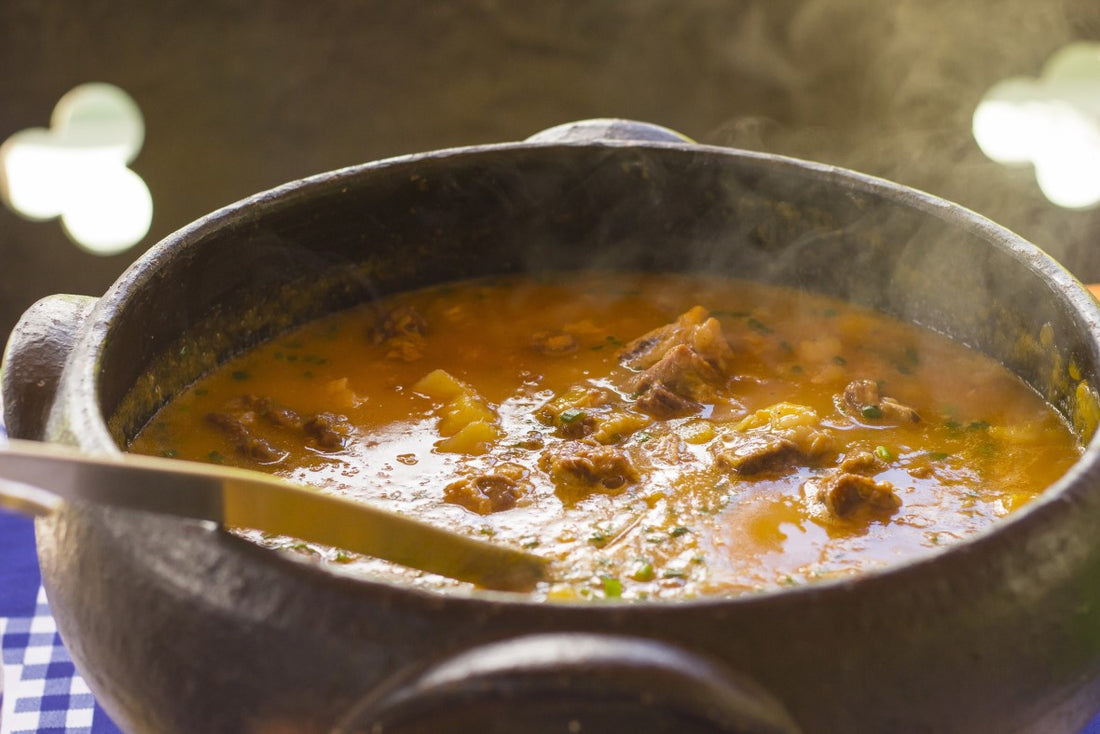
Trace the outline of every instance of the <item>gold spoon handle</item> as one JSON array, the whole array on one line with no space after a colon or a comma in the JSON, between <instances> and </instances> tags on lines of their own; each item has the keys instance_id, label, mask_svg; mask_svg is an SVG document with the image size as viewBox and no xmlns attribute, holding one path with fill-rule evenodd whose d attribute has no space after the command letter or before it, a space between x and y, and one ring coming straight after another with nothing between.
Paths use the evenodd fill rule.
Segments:
<instances>
[{"instance_id":1,"label":"gold spoon handle","mask_svg":"<svg viewBox=\"0 0 1100 734\"><path fill-rule=\"evenodd\" d=\"M548 574L548 561L537 555L467 537L402 515L338 497L254 471L129 454L107 457L87 456L57 445L19 440L0 441L0 481L0 506L29 514L42 514L53 510L54 502L35 488L48 491L66 501L82 501L196 519L290 536L398 563L402 565L499 590L529 590Z\"/></svg>"}]
</instances>

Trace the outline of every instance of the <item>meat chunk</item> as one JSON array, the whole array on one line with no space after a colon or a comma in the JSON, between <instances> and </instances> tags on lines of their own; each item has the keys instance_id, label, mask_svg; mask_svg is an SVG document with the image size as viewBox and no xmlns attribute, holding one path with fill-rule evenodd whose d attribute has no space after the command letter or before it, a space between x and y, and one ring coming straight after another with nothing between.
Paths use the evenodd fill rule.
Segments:
<instances>
[{"instance_id":1,"label":"meat chunk","mask_svg":"<svg viewBox=\"0 0 1100 734\"><path fill-rule=\"evenodd\" d=\"M303 419L294 411L277 403L269 397L260 397L250 394L246 394L230 402L227 407L231 410L242 413L250 411L271 425L296 429L301 428Z\"/></svg>"},{"instance_id":2,"label":"meat chunk","mask_svg":"<svg viewBox=\"0 0 1100 734\"><path fill-rule=\"evenodd\" d=\"M724 376L715 365L705 359L687 345L681 344L669 349L663 357L631 380L629 386L633 393L643 394L652 387L660 386L684 398L691 399L702 397L704 385L718 385L724 380Z\"/></svg>"},{"instance_id":3,"label":"meat chunk","mask_svg":"<svg viewBox=\"0 0 1100 734\"><path fill-rule=\"evenodd\" d=\"M211 412L206 415L207 422L214 426L227 436L241 454L262 463L270 463L280 460L285 454L263 439L253 435L240 417L223 412Z\"/></svg>"},{"instance_id":4,"label":"meat chunk","mask_svg":"<svg viewBox=\"0 0 1100 734\"><path fill-rule=\"evenodd\" d=\"M821 425L821 419L811 407L795 403L781 402L757 410L746 416L734 426L734 431L725 433L725 448L720 450L727 455L722 461L729 468L738 467L743 458L746 464L741 473L751 473L755 466L761 466L760 471L772 471L800 464L816 463L834 450L835 439L829 429Z\"/></svg>"},{"instance_id":5,"label":"meat chunk","mask_svg":"<svg viewBox=\"0 0 1100 734\"><path fill-rule=\"evenodd\" d=\"M731 446L722 449L715 456L717 463L739 475L752 475L779 472L790 468L807 458L796 443L787 438L775 434L763 433L745 434Z\"/></svg>"},{"instance_id":6,"label":"meat chunk","mask_svg":"<svg viewBox=\"0 0 1100 734\"><path fill-rule=\"evenodd\" d=\"M640 394L636 402L637 408L644 413L658 420L663 420L690 415L695 413L701 409L701 404L695 401L680 395L660 384L644 386L640 391L635 389Z\"/></svg>"},{"instance_id":7,"label":"meat chunk","mask_svg":"<svg viewBox=\"0 0 1100 734\"><path fill-rule=\"evenodd\" d=\"M342 449L344 445L344 422L330 414L323 413L317 414L306 420L302 427L306 435L312 438L320 449L330 451L336 451Z\"/></svg>"},{"instance_id":8,"label":"meat chunk","mask_svg":"<svg viewBox=\"0 0 1100 734\"><path fill-rule=\"evenodd\" d=\"M732 350L721 331L721 327L717 320L709 316L707 310L700 306L695 306L680 316L676 321L653 330L624 345L619 356L621 363L632 369L643 370L652 366L662 359L670 350L680 345L686 345L703 359L709 361L718 369L724 368L728 360L732 358Z\"/></svg>"},{"instance_id":9,"label":"meat chunk","mask_svg":"<svg viewBox=\"0 0 1100 734\"><path fill-rule=\"evenodd\" d=\"M525 471L517 465L507 464L498 467L493 471L461 479L448 485L443 492L445 501L462 506L476 513L483 515L513 509L529 488L524 480Z\"/></svg>"},{"instance_id":10,"label":"meat chunk","mask_svg":"<svg viewBox=\"0 0 1100 734\"><path fill-rule=\"evenodd\" d=\"M879 385L876 381L864 379L853 381L846 386L844 393L840 396L838 401L844 411L861 418L875 421L882 420L900 424L920 422L920 415L913 408L904 405L891 398L882 396Z\"/></svg>"},{"instance_id":11,"label":"meat chunk","mask_svg":"<svg viewBox=\"0 0 1100 734\"><path fill-rule=\"evenodd\" d=\"M608 446L578 442L553 449L543 453L539 460L539 467L549 474L559 491L571 499L594 492L617 491L639 479L639 473L628 455L622 450Z\"/></svg>"},{"instance_id":12,"label":"meat chunk","mask_svg":"<svg viewBox=\"0 0 1100 734\"><path fill-rule=\"evenodd\" d=\"M897 511L902 502L889 482L877 481L872 477L843 471L838 471L807 483L810 496L826 508L831 517L837 519L852 519L860 514L879 515L890 515Z\"/></svg>"},{"instance_id":13,"label":"meat chunk","mask_svg":"<svg viewBox=\"0 0 1100 734\"><path fill-rule=\"evenodd\" d=\"M371 342L383 346L386 350L386 358L410 362L420 359L423 353L427 323L417 311L409 306L400 306L383 315L370 331Z\"/></svg>"},{"instance_id":14,"label":"meat chunk","mask_svg":"<svg viewBox=\"0 0 1100 734\"><path fill-rule=\"evenodd\" d=\"M555 427L559 435L564 438L580 439L590 435L598 429L598 416L608 411L600 410L613 403L613 394L608 391L587 386L577 386L549 401L538 410L536 414L539 420L546 425Z\"/></svg>"},{"instance_id":15,"label":"meat chunk","mask_svg":"<svg viewBox=\"0 0 1100 734\"><path fill-rule=\"evenodd\" d=\"M654 330L627 344L620 353L620 361L629 368L639 372L627 382L627 389L636 396L638 409L659 420L689 415L699 410L702 402L715 399L717 388L727 380L726 371L732 352L721 331L720 324L698 305L682 315L677 321Z\"/></svg>"},{"instance_id":16,"label":"meat chunk","mask_svg":"<svg viewBox=\"0 0 1100 734\"><path fill-rule=\"evenodd\" d=\"M272 463L285 457L289 451L276 445L310 440L320 449L330 451L342 449L346 432L345 419L325 413L306 417L270 398L246 394L227 401L224 411L210 412L206 417L207 422L216 427L233 442L239 453L262 463ZM265 434L276 443L254 434L264 423L267 427Z\"/></svg>"}]
</instances>

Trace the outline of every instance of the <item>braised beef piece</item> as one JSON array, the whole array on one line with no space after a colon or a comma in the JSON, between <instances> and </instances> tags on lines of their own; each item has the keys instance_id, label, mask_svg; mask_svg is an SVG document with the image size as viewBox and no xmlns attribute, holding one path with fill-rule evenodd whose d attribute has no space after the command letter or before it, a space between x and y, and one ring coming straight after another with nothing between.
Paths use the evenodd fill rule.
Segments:
<instances>
[{"instance_id":1,"label":"braised beef piece","mask_svg":"<svg viewBox=\"0 0 1100 734\"><path fill-rule=\"evenodd\" d=\"M410 362L419 359L422 355L425 341L424 337L427 330L427 323L417 311L409 306L399 306L381 316L370 332L371 342L386 347L387 358Z\"/></svg>"},{"instance_id":2,"label":"braised beef piece","mask_svg":"<svg viewBox=\"0 0 1100 734\"><path fill-rule=\"evenodd\" d=\"M223 412L212 412L207 414L206 420L227 435L241 454L261 462L273 462L281 459L284 454L263 439L253 435L245 424L239 417Z\"/></svg>"},{"instance_id":3,"label":"braised beef piece","mask_svg":"<svg viewBox=\"0 0 1100 734\"><path fill-rule=\"evenodd\" d=\"M716 388L727 380L726 368L733 352L722 333L720 324L697 305L679 317L676 322L662 326L628 343L620 353L620 361L627 367L639 372L627 382L627 389L636 396L639 409L658 420L693 414L701 408L700 403L713 396Z\"/></svg>"},{"instance_id":4,"label":"braised beef piece","mask_svg":"<svg viewBox=\"0 0 1100 734\"><path fill-rule=\"evenodd\" d=\"M343 449L344 441L341 421L331 414L323 413L314 415L303 424L305 434L313 438L319 448L331 451Z\"/></svg>"},{"instance_id":5,"label":"braised beef piece","mask_svg":"<svg viewBox=\"0 0 1100 734\"><path fill-rule=\"evenodd\" d=\"M547 472L558 488L570 494L618 490L638 480L639 474L628 455L622 450L609 446L579 442L549 449L541 455L539 461L540 468Z\"/></svg>"},{"instance_id":6,"label":"braised beef piece","mask_svg":"<svg viewBox=\"0 0 1100 734\"><path fill-rule=\"evenodd\" d=\"M864 379L854 381L848 384L839 400L845 411L862 419L881 420L897 423L915 423L921 420L920 415L912 408L904 405L891 398L882 396L879 385L876 381Z\"/></svg>"},{"instance_id":7,"label":"braised beef piece","mask_svg":"<svg viewBox=\"0 0 1100 734\"><path fill-rule=\"evenodd\" d=\"M642 412L659 420L663 420L690 415L700 410L702 406L697 402L681 396L660 384L646 386L641 391L633 390L641 393L636 401L636 407Z\"/></svg>"},{"instance_id":8,"label":"braised beef piece","mask_svg":"<svg viewBox=\"0 0 1100 734\"><path fill-rule=\"evenodd\" d=\"M302 427L302 419L296 412L284 406L280 405L270 398L266 397L258 397L247 393L231 401L227 406L229 410L239 413L250 411L272 425L297 429Z\"/></svg>"},{"instance_id":9,"label":"braised beef piece","mask_svg":"<svg viewBox=\"0 0 1100 734\"><path fill-rule=\"evenodd\" d=\"M740 436L734 444L719 451L715 457L718 464L740 475L753 475L768 472L780 472L786 470L803 461L807 458L794 442L784 437L769 433L753 433Z\"/></svg>"},{"instance_id":10,"label":"braised beef piece","mask_svg":"<svg viewBox=\"0 0 1100 734\"><path fill-rule=\"evenodd\" d=\"M696 305L680 316L676 321L653 330L624 345L619 354L620 361L629 368L639 370L646 369L657 363L671 349L680 345L688 346L701 357L719 368L724 367L726 361L732 357L732 350L722 334L720 324L708 315L707 309Z\"/></svg>"},{"instance_id":11,"label":"braised beef piece","mask_svg":"<svg viewBox=\"0 0 1100 734\"><path fill-rule=\"evenodd\" d=\"M600 409L612 403L616 396L610 391L593 388L571 390L547 403L537 411L536 416L543 424L555 427L559 436L563 438L578 439L591 435L598 429L597 415Z\"/></svg>"},{"instance_id":12,"label":"braised beef piece","mask_svg":"<svg viewBox=\"0 0 1100 734\"><path fill-rule=\"evenodd\" d=\"M322 450L335 451L343 448L344 440L343 420L329 414L319 414L306 418L270 398L246 394L229 401L224 412L210 412L206 417L207 421L218 428L229 437L240 453L258 461L268 463L280 460L286 453L266 440L254 435L249 427L259 420L278 428L287 434L287 439L301 441L312 439L315 445Z\"/></svg>"},{"instance_id":13,"label":"braised beef piece","mask_svg":"<svg viewBox=\"0 0 1100 734\"><path fill-rule=\"evenodd\" d=\"M580 411L566 411L559 415L556 423L559 435L564 438L573 439L580 439L593 433L596 429L596 420L593 415Z\"/></svg>"},{"instance_id":14,"label":"braised beef piece","mask_svg":"<svg viewBox=\"0 0 1100 734\"><path fill-rule=\"evenodd\" d=\"M513 508L525 492L518 479L503 473L486 473L456 481L448 485L443 492L445 501L462 506L481 515L485 515Z\"/></svg>"},{"instance_id":15,"label":"braised beef piece","mask_svg":"<svg viewBox=\"0 0 1100 734\"><path fill-rule=\"evenodd\" d=\"M831 516L838 519L849 519L860 513L875 515L891 515L901 506L901 500L896 494L893 486L888 482L875 480L873 477L844 471L837 471L809 482L811 495L825 507Z\"/></svg>"},{"instance_id":16,"label":"braised beef piece","mask_svg":"<svg viewBox=\"0 0 1100 734\"><path fill-rule=\"evenodd\" d=\"M638 408L655 418L664 419L688 415L700 409L698 399L704 397L704 386L720 384L724 378L717 368L686 345L680 344L667 351L663 357L644 371L633 377L628 383L628 389L638 397ZM649 395L655 391L658 395Z\"/></svg>"}]
</instances>

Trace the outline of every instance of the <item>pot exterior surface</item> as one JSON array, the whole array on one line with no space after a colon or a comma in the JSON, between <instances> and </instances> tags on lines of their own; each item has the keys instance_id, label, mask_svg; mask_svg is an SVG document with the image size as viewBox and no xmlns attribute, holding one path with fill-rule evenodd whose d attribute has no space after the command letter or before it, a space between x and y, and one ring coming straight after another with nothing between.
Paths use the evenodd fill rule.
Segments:
<instances>
[{"instance_id":1,"label":"pot exterior surface","mask_svg":"<svg viewBox=\"0 0 1100 734\"><path fill-rule=\"evenodd\" d=\"M614 695L654 711L651 722L674 721L654 693L680 688L703 668L730 682L705 701L717 708L698 725L724 731L1072 731L1088 720L1100 695L1100 560L1094 529L1100 524L1100 471L1091 447L1074 470L1045 496L993 530L937 555L854 580L737 598L650 604L535 605L518 596L425 594L390 584L345 577L249 544L215 527L89 507L70 507L37 525L43 574L60 628L91 686L121 724L134 732L326 732L368 703L404 712L460 689L438 683L468 663L511 702L545 689L544 669L500 663L501 650L567 650L581 634L601 640L553 694L574 701L589 686L621 682ZM839 295L947 333L1007 363L1091 438L1098 370L1097 307L1078 284L1038 250L967 211L891 184L816 164L679 143L547 142L446 151L374 163L297 182L217 212L170 237L124 274L88 316L64 369L46 436L94 451L117 451L171 395L229 356L295 324L378 295L463 277L534 269L708 270ZM506 646L535 633L550 635L534 648ZM419 730L395 713L390 731Z\"/></svg>"}]
</instances>

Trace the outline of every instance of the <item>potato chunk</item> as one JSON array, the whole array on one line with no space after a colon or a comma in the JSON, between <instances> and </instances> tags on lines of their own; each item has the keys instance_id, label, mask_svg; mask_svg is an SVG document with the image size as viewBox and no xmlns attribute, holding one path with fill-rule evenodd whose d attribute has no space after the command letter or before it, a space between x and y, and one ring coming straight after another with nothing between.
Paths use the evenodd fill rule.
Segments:
<instances>
[{"instance_id":1,"label":"potato chunk","mask_svg":"<svg viewBox=\"0 0 1100 734\"><path fill-rule=\"evenodd\" d=\"M439 421L437 427L439 432L444 438L435 444L437 449L444 452L477 455L486 453L501 433L498 424L498 417L486 400L472 388L441 368L429 373L412 386L415 391L445 403L438 411Z\"/></svg>"}]
</instances>

